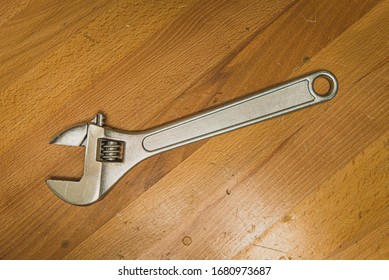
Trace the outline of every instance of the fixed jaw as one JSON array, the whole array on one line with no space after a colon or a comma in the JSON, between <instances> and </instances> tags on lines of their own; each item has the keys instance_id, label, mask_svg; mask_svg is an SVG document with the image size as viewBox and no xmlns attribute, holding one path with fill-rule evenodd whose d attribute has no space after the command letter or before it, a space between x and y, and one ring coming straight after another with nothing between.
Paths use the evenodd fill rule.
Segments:
<instances>
[{"instance_id":1,"label":"fixed jaw","mask_svg":"<svg viewBox=\"0 0 389 280\"><path fill-rule=\"evenodd\" d=\"M100 197L100 193L96 186L100 185L98 178L99 177L95 177L96 181L95 182L91 182L83 177L80 181L76 182L77 181L67 181L50 179L46 181L51 190L62 199L67 202L76 205L87 205L97 201Z\"/></svg>"}]
</instances>

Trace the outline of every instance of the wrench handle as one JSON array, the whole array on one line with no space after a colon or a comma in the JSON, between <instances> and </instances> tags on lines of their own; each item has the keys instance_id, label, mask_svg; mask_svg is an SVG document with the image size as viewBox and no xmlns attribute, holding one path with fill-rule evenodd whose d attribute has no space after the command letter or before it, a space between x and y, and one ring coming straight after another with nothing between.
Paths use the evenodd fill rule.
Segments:
<instances>
[{"instance_id":1,"label":"wrench handle","mask_svg":"<svg viewBox=\"0 0 389 280\"><path fill-rule=\"evenodd\" d=\"M309 106L332 99L337 94L338 84L334 75L327 71L319 71L275 87L214 108L167 124L144 132L143 147L147 152L157 153L227 132L297 110ZM327 94L321 96L315 92L313 86L314 80L319 77L324 77L330 84L330 88Z\"/></svg>"}]
</instances>

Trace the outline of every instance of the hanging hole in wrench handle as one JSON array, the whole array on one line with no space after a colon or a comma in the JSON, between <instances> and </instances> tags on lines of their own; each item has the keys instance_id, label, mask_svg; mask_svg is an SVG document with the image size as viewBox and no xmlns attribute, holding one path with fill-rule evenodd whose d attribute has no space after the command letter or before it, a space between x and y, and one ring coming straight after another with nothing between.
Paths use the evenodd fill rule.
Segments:
<instances>
[{"instance_id":1,"label":"hanging hole in wrench handle","mask_svg":"<svg viewBox=\"0 0 389 280\"><path fill-rule=\"evenodd\" d=\"M145 151L152 153L157 153L217 135L258 122L265 120L331 99L335 96L338 88L336 79L334 75L327 71L319 71L314 73L294 80L269 89L226 104L207 111L201 112L195 115L146 131L142 144ZM319 78L325 78L330 84L328 92L323 95L316 93L313 86L314 81Z\"/></svg>"},{"instance_id":2,"label":"hanging hole in wrench handle","mask_svg":"<svg viewBox=\"0 0 389 280\"><path fill-rule=\"evenodd\" d=\"M312 75L313 79L311 83L309 84L313 87L311 88L313 92L313 93L324 98L329 99L333 98L336 94L338 90L338 84L336 79L334 75L326 71L320 71Z\"/></svg>"}]
</instances>

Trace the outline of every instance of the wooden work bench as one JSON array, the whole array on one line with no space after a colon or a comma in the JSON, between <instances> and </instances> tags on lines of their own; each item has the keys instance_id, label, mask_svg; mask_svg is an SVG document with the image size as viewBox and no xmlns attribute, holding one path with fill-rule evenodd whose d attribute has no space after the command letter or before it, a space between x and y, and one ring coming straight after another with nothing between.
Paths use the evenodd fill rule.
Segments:
<instances>
[{"instance_id":1,"label":"wooden work bench","mask_svg":"<svg viewBox=\"0 0 389 280\"><path fill-rule=\"evenodd\" d=\"M0 222L0 258L5 259L389 259L389 207L388 198L389 100L388 83L389 1L292 1L288 0L240 1L110 1L104 0L84 1L34 1L14 0L0 3ZM87 207L78 207L63 202L45 185L45 179L55 176L77 178L82 177L84 148L49 145L50 140L60 132L76 124L88 121L99 111L106 113L108 125L127 130L143 130L221 104L256 91L318 69L327 69L337 76L340 88L337 96L331 101L181 148L145 160L124 176L104 199Z\"/></svg>"}]
</instances>

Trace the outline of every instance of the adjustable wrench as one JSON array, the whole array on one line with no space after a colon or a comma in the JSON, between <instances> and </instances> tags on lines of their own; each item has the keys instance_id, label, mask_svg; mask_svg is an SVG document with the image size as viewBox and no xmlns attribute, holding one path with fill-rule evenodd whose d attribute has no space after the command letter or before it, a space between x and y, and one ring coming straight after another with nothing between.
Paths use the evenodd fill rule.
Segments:
<instances>
[{"instance_id":1,"label":"adjustable wrench","mask_svg":"<svg viewBox=\"0 0 389 280\"><path fill-rule=\"evenodd\" d=\"M55 144L85 147L84 174L80 181L69 181L50 179L46 181L51 190L66 202L77 205L88 205L102 198L124 174L141 161L151 156L177 147L243 127L331 99L337 94L338 84L334 75L327 71L318 71L269 89L194 115L154 128L143 131L136 131L126 132L113 129L104 125L104 116L100 113L89 123L76 126L65 131L53 139L51 143ZM319 77L323 77L329 82L330 86L328 93L324 95L317 94L313 87L313 81Z\"/></svg>"}]
</instances>

